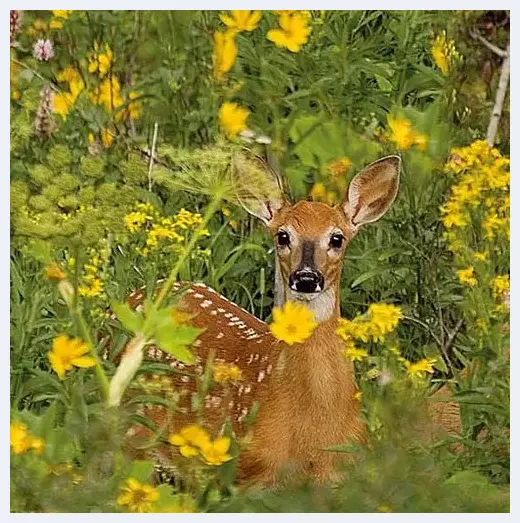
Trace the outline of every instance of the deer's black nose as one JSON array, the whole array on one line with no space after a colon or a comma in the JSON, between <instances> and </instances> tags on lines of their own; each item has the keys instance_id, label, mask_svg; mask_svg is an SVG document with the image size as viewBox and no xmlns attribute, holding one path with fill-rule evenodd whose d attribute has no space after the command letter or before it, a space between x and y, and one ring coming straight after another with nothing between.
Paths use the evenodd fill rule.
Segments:
<instances>
[{"instance_id":1,"label":"deer's black nose","mask_svg":"<svg viewBox=\"0 0 520 523\"><path fill-rule=\"evenodd\" d=\"M289 281L289 285L292 290L303 293L315 293L323 290L324 282L324 278L322 274L317 271L309 270L297 270L290 275Z\"/></svg>"}]
</instances>

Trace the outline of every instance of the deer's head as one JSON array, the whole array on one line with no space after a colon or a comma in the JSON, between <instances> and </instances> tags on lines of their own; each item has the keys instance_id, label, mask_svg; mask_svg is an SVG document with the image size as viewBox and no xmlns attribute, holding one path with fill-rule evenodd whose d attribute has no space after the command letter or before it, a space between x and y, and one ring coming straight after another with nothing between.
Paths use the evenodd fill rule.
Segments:
<instances>
[{"instance_id":1,"label":"deer's head","mask_svg":"<svg viewBox=\"0 0 520 523\"><path fill-rule=\"evenodd\" d=\"M293 205L289 203L284 193L284 185L274 171L264 166L267 182L270 186L265 199L249 198L242 199L242 204L247 211L263 221L272 235L276 248L276 271L275 294L276 305L280 306L286 301L302 302L313 310L318 321L324 321L339 311L338 286L346 249L362 225L378 220L385 214L397 195L399 183L400 160L399 156L388 156L369 165L353 178L348 188L344 201L333 207L320 202L301 201ZM246 167L243 159L235 163L238 172Z\"/></svg>"}]
</instances>

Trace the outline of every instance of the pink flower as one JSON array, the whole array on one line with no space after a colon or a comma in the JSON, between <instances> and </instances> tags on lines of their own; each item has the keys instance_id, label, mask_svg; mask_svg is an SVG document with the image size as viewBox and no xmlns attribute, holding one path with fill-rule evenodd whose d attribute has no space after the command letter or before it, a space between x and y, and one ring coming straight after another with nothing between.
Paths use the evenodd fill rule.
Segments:
<instances>
[{"instance_id":1,"label":"pink flower","mask_svg":"<svg viewBox=\"0 0 520 523\"><path fill-rule=\"evenodd\" d=\"M37 60L42 61L48 61L54 57L53 45L52 41L48 39L44 40L39 38L33 46L33 55Z\"/></svg>"}]
</instances>

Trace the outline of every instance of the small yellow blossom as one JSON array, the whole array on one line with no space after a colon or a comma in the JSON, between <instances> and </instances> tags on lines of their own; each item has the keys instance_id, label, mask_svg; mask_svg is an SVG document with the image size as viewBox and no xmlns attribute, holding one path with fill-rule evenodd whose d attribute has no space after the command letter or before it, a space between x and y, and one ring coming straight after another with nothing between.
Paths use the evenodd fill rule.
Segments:
<instances>
[{"instance_id":1,"label":"small yellow blossom","mask_svg":"<svg viewBox=\"0 0 520 523\"><path fill-rule=\"evenodd\" d=\"M307 42L311 29L308 16L297 11L290 13L280 13L279 18L280 29L270 29L267 34L267 39L275 43L276 47L283 47L292 52L299 52L302 45Z\"/></svg>"},{"instance_id":2,"label":"small yellow blossom","mask_svg":"<svg viewBox=\"0 0 520 523\"><path fill-rule=\"evenodd\" d=\"M397 326L399 321L402 317L402 312L400 308L391 304L379 303L381 304L371 304L367 312L371 326L370 332L374 341L382 341L385 335L393 331Z\"/></svg>"},{"instance_id":3,"label":"small yellow blossom","mask_svg":"<svg viewBox=\"0 0 520 523\"><path fill-rule=\"evenodd\" d=\"M109 130L105 128L102 128L100 132L101 141L104 147L106 148L110 147L113 143L115 139L115 137L114 132Z\"/></svg>"},{"instance_id":4,"label":"small yellow blossom","mask_svg":"<svg viewBox=\"0 0 520 523\"><path fill-rule=\"evenodd\" d=\"M23 454L29 450L33 450L36 455L40 455L43 451L45 446L44 440L38 437L32 437L28 431L27 427L24 423L16 421L10 424L10 445L14 454L19 455Z\"/></svg>"},{"instance_id":5,"label":"small yellow blossom","mask_svg":"<svg viewBox=\"0 0 520 523\"><path fill-rule=\"evenodd\" d=\"M357 391L354 395L354 399L355 399L359 401L361 401L362 397L362 391Z\"/></svg>"},{"instance_id":6,"label":"small yellow blossom","mask_svg":"<svg viewBox=\"0 0 520 523\"><path fill-rule=\"evenodd\" d=\"M224 33L218 31L214 33L213 62L213 73L215 80L220 81L223 79L225 74L231 70L235 62L238 50L235 40L234 32L228 31Z\"/></svg>"},{"instance_id":7,"label":"small yellow blossom","mask_svg":"<svg viewBox=\"0 0 520 523\"><path fill-rule=\"evenodd\" d=\"M140 483L136 478L128 478L122 488L122 492L117 499L117 505L124 507L131 512L141 513L150 512L152 511L154 503L158 501L160 497L159 491L151 485Z\"/></svg>"},{"instance_id":8,"label":"small yellow blossom","mask_svg":"<svg viewBox=\"0 0 520 523\"><path fill-rule=\"evenodd\" d=\"M368 357L368 351L364 349L358 348L354 346L352 346L342 351L342 355L343 354L353 362L358 361L362 361Z\"/></svg>"},{"instance_id":9,"label":"small yellow blossom","mask_svg":"<svg viewBox=\"0 0 520 523\"><path fill-rule=\"evenodd\" d=\"M20 422L15 422L10 424L10 445L12 450L14 454L19 455L23 454L29 450L30 446L30 437L27 430L27 426Z\"/></svg>"},{"instance_id":10,"label":"small yellow blossom","mask_svg":"<svg viewBox=\"0 0 520 523\"><path fill-rule=\"evenodd\" d=\"M213 377L214 381L218 383L223 384L230 382L234 382L241 381L243 378L241 369L237 366L233 364L221 363L215 363L213 366Z\"/></svg>"},{"instance_id":11,"label":"small yellow blossom","mask_svg":"<svg viewBox=\"0 0 520 523\"><path fill-rule=\"evenodd\" d=\"M474 275L474 269L471 265L470 267L460 270L457 271L457 275L459 279L460 283L469 285L471 287L475 286L478 282Z\"/></svg>"},{"instance_id":12,"label":"small yellow blossom","mask_svg":"<svg viewBox=\"0 0 520 523\"><path fill-rule=\"evenodd\" d=\"M487 252L475 252L474 255L475 260L480 261L485 261L488 259L489 253Z\"/></svg>"},{"instance_id":13,"label":"small yellow blossom","mask_svg":"<svg viewBox=\"0 0 520 523\"><path fill-rule=\"evenodd\" d=\"M246 121L250 111L236 103L232 102L224 102L219 111L219 119L220 125L228 137L234 137L246 128Z\"/></svg>"},{"instance_id":14,"label":"small yellow blossom","mask_svg":"<svg viewBox=\"0 0 520 523\"><path fill-rule=\"evenodd\" d=\"M62 20L66 20L72 12L72 10L52 10L53 16L50 23L49 27L52 29L60 29L64 26Z\"/></svg>"},{"instance_id":15,"label":"small yellow blossom","mask_svg":"<svg viewBox=\"0 0 520 523\"><path fill-rule=\"evenodd\" d=\"M433 59L436 65L441 71L441 73L446 77L449 73L450 69L455 62L461 59L461 56L455 48L454 41L447 39L446 32L444 31L436 37L432 45L431 51Z\"/></svg>"},{"instance_id":16,"label":"small yellow blossom","mask_svg":"<svg viewBox=\"0 0 520 523\"><path fill-rule=\"evenodd\" d=\"M408 150L414 145L418 146L420 150L424 150L426 148L428 141L426 136L419 133L414 130L410 121L405 118L398 118L389 113L387 116L388 129L389 131L387 136L390 141L395 143L398 148L402 150Z\"/></svg>"},{"instance_id":17,"label":"small yellow blossom","mask_svg":"<svg viewBox=\"0 0 520 523\"><path fill-rule=\"evenodd\" d=\"M64 271L60 268L58 264L54 263L50 265L48 265L45 269L45 273L46 277L50 280L61 280L66 278L66 275Z\"/></svg>"},{"instance_id":18,"label":"small yellow blossom","mask_svg":"<svg viewBox=\"0 0 520 523\"><path fill-rule=\"evenodd\" d=\"M218 466L232 459L232 458L228 453L231 441L229 437L219 437L213 441L202 444L201 449L201 456L205 463L212 466Z\"/></svg>"},{"instance_id":19,"label":"small yellow blossom","mask_svg":"<svg viewBox=\"0 0 520 523\"><path fill-rule=\"evenodd\" d=\"M179 448L180 454L185 457L193 457L198 455L201 448L211 442L210 437L204 429L198 425L190 425L181 429L180 432L172 435L168 439L169 443Z\"/></svg>"},{"instance_id":20,"label":"small yellow blossom","mask_svg":"<svg viewBox=\"0 0 520 523\"><path fill-rule=\"evenodd\" d=\"M407 374L411 377L424 377L425 373L433 374L434 370L433 366L436 362L436 358L424 358L415 363L408 363Z\"/></svg>"},{"instance_id":21,"label":"small yellow blossom","mask_svg":"<svg viewBox=\"0 0 520 523\"><path fill-rule=\"evenodd\" d=\"M138 211L136 212L132 212L124 216L124 221L125 225L129 231L133 233L139 230L147 221L147 215L142 212Z\"/></svg>"},{"instance_id":22,"label":"small yellow blossom","mask_svg":"<svg viewBox=\"0 0 520 523\"><path fill-rule=\"evenodd\" d=\"M113 62L113 54L108 44L105 44L105 52L101 53L99 50L100 46L96 41L94 44L94 52L88 54L88 60L89 61L88 70L90 73L94 73L98 72L100 76L104 76L110 69Z\"/></svg>"},{"instance_id":23,"label":"small yellow blossom","mask_svg":"<svg viewBox=\"0 0 520 523\"><path fill-rule=\"evenodd\" d=\"M328 163L326 167L327 172L334 178L337 178L345 176L349 170L352 164L352 162L349 158L345 157L341 157Z\"/></svg>"},{"instance_id":24,"label":"small yellow blossom","mask_svg":"<svg viewBox=\"0 0 520 523\"><path fill-rule=\"evenodd\" d=\"M103 79L99 85L90 97L91 101L104 107L107 113L110 113L120 107L124 104L124 100L121 94L121 89L119 81L116 76L111 76L113 77Z\"/></svg>"},{"instance_id":25,"label":"small yellow blossom","mask_svg":"<svg viewBox=\"0 0 520 523\"><path fill-rule=\"evenodd\" d=\"M308 308L301 304L288 301L282 308L275 307L273 311L273 322L270 326L270 330L274 337L291 345L295 343L302 343L310 337L318 324L314 320L314 314Z\"/></svg>"},{"instance_id":26,"label":"small yellow blossom","mask_svg":"<svg viewBox=\"0 0 520 523\"><path fill-rule=\"evenodd\" d=\"M510 280L508 275L501 275L496 277L495 277L492 283L493 296L496 298L502 298L510 289Z\"/></svg>"},{"instance_id":27,"label":"small yellow blossom","mask_svg":"<svg viewBox=\"0 0 520 523\"><path fill-rule=\"evenodd\" d=\"M262 15L262 11L240 10L230 10L230 15L223 13L219 15L220 18L223 23L232 30L239 31L252 31L257 27Z\"/></svg>"},{"instance_id":28,"label":"small yellow blossom","mask_svg":"<svg viewBox=\"0 0 520 523\"><path fill-rule=\"evenodd\" d=\"M73 105L75 100L71 93L56 93L53 97L53 111L65 120L70 111Z\"/></svg>"},{"instance_id":29,"label":"small yellow blossom","mask_svg":"<svg viewBox=\"0 0 520 523\"><path fill-rule=\"evenodd\" d=\"M43 439L39 438L32 438L30 445L31 449L33 450L36 455L41 455L45 447L45 443Z\"/></svg>"},{"instance_id":30,"label":"small yellow blossom","mask_svg":"<svg viewBox=\"0 0 520 523\"><path fill-rule=\"evenodd\" d=\"M310 192L310 195L313 200L322 202L326 200L327 190L324 184L320 182L316 182L313 186Z\"/></svg>"},{"instance_id":31,"label":"small yellow blossom","mask_svg":"<svg viewBox=\"0 0 520 523\"><path fill-rule=\"evenodd\" d=\"M53 15L55 18L64 19L68 19L69 16L72 11L73 10L52 10Z\"/></svg>"},{"instance_id":32,"label":"small yellow blossom","mask_svg":"<svg viewBox=\"0 0 520 523\"><path fill-rule=\"evenodd\" d=\"M85 355L88 351L88 347L86 343L77 338L70 338L65 335L61 335L54 339L52 349L48 354L49 360L53 369L58 375L60 379L64 378L67 371L71 370L74 366L82 368L86 368L94 366L96 362L93 358Z\"/></svg>"}]
</instances>

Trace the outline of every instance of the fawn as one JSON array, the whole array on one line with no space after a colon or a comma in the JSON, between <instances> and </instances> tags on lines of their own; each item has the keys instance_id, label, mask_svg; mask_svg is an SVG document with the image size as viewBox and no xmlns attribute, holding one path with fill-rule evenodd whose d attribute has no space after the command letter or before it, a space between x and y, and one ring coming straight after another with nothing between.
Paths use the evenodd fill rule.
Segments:
<instances>
[{"instance_id":1,"label":"fawn","mask_svg":"<svg viewBox=\"0 0 520 523\"><path fill-rule=\"evenodd\" d=\"M241 200L243 207L266 225L276 244L275 287L275 306L281 306L288 301L303 303L313 312L318 325L308 340L290 347L274 338L265 323L203 284L191 284L181 301L181 308L194 315L191 324L205 329L194 346L198 359L193 372L200 374L210 350L214 351L215 361L235 364L241 369L243 379L234 385L231 392L211 391L205 398L203 417L206 427L216 433L220 431L226 414L231 417L236 434L242 435L246 432L245 419L255 401L259 407L248 445L239 457L238 478L249 483L275 484L282 470L290 478L310 477L322 482L334 478L338 454L323 450L332 445L363 441L364 428L360 415L360 402L355 398L356 388L353 363L340 354L344 344L336 333L340 310L339 280L346 248L362 226L382 218L396 197L399 185L400 157L388 156L367 166L350 183L345 200L335 208L320 202L301 201L293 206L286 200L282 182L268 166L264 165L271 187L265 202L252 198ZM181 411L166 421L165 408L152 405L143 410L143 414L161 425L170 433L195 420L188 398L196 391L193 376L172 377L172 386L188 391L181 402ZM458 432L460 423L457 403L431 406L431 417L450 432ZM184 369L184 365L156 348L148 349L148 357L167 362L174 368ZM247 159L239 156L233 165L238 174L247 167ZM130 306L137 307L143 298L142 292L134 292L129 299ZM147 429L134 427L128 436L142 434Z\"/></svg>"}]
</instances>

